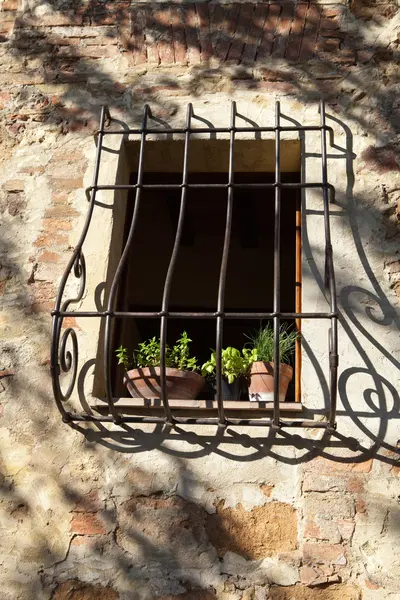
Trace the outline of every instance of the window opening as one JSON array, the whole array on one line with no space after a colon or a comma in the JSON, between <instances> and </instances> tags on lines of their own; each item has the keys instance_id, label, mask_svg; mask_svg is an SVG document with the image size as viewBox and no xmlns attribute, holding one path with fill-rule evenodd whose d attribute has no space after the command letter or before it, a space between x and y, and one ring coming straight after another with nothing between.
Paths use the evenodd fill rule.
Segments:
<instances>
[{"instance_id":1,"label":"window opening","mask_svg":"<svg viewBox=\"0 0 400 600\"><path fill-rule=\"evenodd\" d=\"M273 311L274 189L257 188L252 190L236 189L233 211L231 241L226 283L225 313ZM198 189L189 188L187 208L183 227L181 243L171 287L170 308L172 312L196 312L214 309L216 302L225 220L225 204L226 192L224 188ZM179 190L172 190L168 193L143 189L143 203L137 226L137 232L130 249L117 303L119 311L141 312L156 311L161 304L162 292L178 220L180 196ZM283 243L281 276L282 286L282 311L296 313L296 266L297 262L296 231L296 217L300 204L300 194L298 189L286 189L282 193L284 214L281 224L281 234ZM176 318L169 321L167 341L170 346L184 329L193 341L191 345L192 352L202 365L210 356L210 348L215 346L215 322L211 319L190 319ZM113 347L128 346L136 348L138 343L159 334L159 322L147 319L118 319ZM227 319L224 324L223 346L241 347L249 340L245 337L260 326L260 319ZM267 172L235 172L236 183L272 183L275 174ZM189 183L205 182L223 184L227 179L226 173L199 173L189 173ZM179 183L180 173L155 173L144 179L148 183ZM128 394L122 380L121 369L114 368L114 397L120 397ZM295 393L296 367L293 354L294 375L286 396L286 401L300 400ZM131 222L135 200L132 193L127 204L126 224ZM300 173L283 173L282 180L288 182L300 182ZM210 400L212 391L210 387L200 397ZM136 182L137 174L132 173L130 183ZM248 400L248 394L244 391L240 400ZM293 327L294 319L284 321Z\"/></svg>"},{"instance_id":2,"label":"window opening","mask_svg":"<svg viewBox=\"0 0 400 600\"><path fill-rule=\"evenodd\" d=\"M88 215L82 233L61 281L53 315L51 366L55 400L65 422L74 421L169 423L253 425L279 427L317 427L330 429L335 427L337 384L337 306L329 220L329 201L334 201L334 189L327 180L327 131L333 145L333 130L326 124L324 103L320 104L320 125L310 126L283 126L279 102L276 103L275 124L265 127L239 127L237 122L239 116L233 101L230 128L195 127L192 105L188 106L185 128L170 129L150 125L151 111L146 105L141 129L108 129L113 120L107 108L103 108L97 140L97 152L93 185L86 190L89 203ZM232 418L226 411L222 397L222 376L221 353L224 343L224 330L230 332L226 325L231 319L235 321L270 320L274 325L274 363L279 364L279 333L281 324L287 320L295 321L299 330L303 319L329 319L331 324L329 332L330 408L327 421L295 420L282 419L279 398L280 369L274 369L274 393L272 418ZM229 311L229 254L235 242L235 197L240 201L242 191L273 193L273 273L272 308L265 305L260 309L233 306ZM167 394L166 379L166 347L169 326L174 319L211 320L215 325L217 416L207 417L182 417L174 411ZM203 190L208 194L217 189L226 192L222 254L219 267L216 304L214 308L196 308L189 312L178 304L174 305L173 276L179 265L179 249L190 244L196 233L184 224L189 219L188 200L189 190ZM113 322L122 319L153 319L160 322L161 359L161 400L164 416L125 415L121 413L113 396L112 373L113 347ZM162 191L170 205L170 217L177 222L174 239L168 259L160 306L151 310L133 306L122 311L117 301L121 277L127 263L138 226L141 207L146 191ZM134 192L132 218L123 251L111 285L106 309L97 311L72 311L69 306L81 300L85 289L86 272L82 246L88 232L96 202L96 193L100 190L129 190ZM65 408L65 403L74 391L77 375L78 351L76 331L71 327L62 331L62 321L69 316L102 318L105 323L104 348L104 365L106 384L105 402L111 416L72 413ZM327 312L301 313L301 267L298 257L298 250L301 245L301 217L299 191L308 188L318 188L322 190L325 242L325 284L330 306ZM281 133L288 131L319 131L321 135L321 182L288 181L282 172ZM135 135L140 135L140 147L136 182L122 185L99 185L98 181L104 137L108 135ZM275 167L273 180L260 181L256 176L249 179L235 172L235 135L242 132L249 133L273 132L275 137ZM165 135L184 134L183 168L178 182L148 182L144 162L147 136L154 133ZM188 167L192 133L229 134L229 163L224 183L204 173L205 182L191 178ZM294 265L295 277L294 308L286 306L282 292L286 284L282 274L282 245L285 241L283 203L288 192L294 193ZM76 299L63 300L64 292L71 273L82 282ZM242 222L242 244L251 246L258 242L251 228L246 229L246 218ZM60 372L70 373L71 380L67 390L63 392L60 383ZM298 351L296 358L297 379L300 368L301 357ZM179 197L177 209L175 195L176 191ZM69 341L72 350L66 350Z\"/></svg>"}]
</instances>

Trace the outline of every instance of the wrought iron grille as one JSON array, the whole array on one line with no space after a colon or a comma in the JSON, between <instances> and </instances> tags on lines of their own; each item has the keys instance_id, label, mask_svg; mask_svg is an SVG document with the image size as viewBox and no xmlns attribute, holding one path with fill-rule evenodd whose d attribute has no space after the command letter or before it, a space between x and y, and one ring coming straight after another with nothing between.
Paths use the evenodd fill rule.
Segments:
<instances>
[{"instance_id":1,"label":"wrought iron grille","mask_svg":"<svg viewBox=\"0 0 400 600\"><path fill-rule=\"evenodd\" d=\"M102 108L99 131L95 134L97 148L93 184L86 191L89 207L82 233L63 275L52 314L53 320L51 356L51 371L55 400L64 422L91 422L183 424L267 426L277 429L282 427L335 428L337 388L338 346L338 315L329 216L329 203L335 200L335 189L327 180L327 132L330 136L330 146L334 144L333 129L326 124L325 105L320 101L320 124L313 126L282 126L280 103L276 102L274 126L264 127L238 127L236 103L232 101L230 127L193 127L193 119L197 119L191 104L188 104L185 128L150 127L148 121L154 118L148 105L145 106L141 128L116 130L110 129L113 120L107 107ZM227 418L222 395L222 339L224 319L259 319L272 320L274 332L274 363L279 364L279 333L282 319L330 319L329 340L329 361L330 395L329 415L326 421L281 418L279 393L280 369L274 369L274 394L272 418ZM224 304L227 268L231 237L234 191L238 189L274 189L274 287L272 312L224 312ZM325 242L325 289L331 309L327 312L281 312L280 270L281 250L281 192L286 188L303 189L318 188L322 190ZM217 306L215 312L169 312L170 290L182 236L189 188L221 188L226 190L227 197L225 231L220 269ZM154 312L123 312L115 310L117 293L122 273L127 261L138 220L143 189L162 190L180 189L180 207L175 239L164 286L160 311ZM169 318L198 319L216 319L216 387L217 395L215 416L210 418L194 416L184 417L174 415L167 393L166 360L167 327ZM111 344L112 323L115 318L138 318L161 319L160 340L161 353L160 375L163 416L147 415L129 415L121 413L112 391L111 372L112 351ZM94 311L71 311L69 306L81 302L86 284L86 268L82 247L90 226L96 202L96 195L99 190L134 190L135 203L127 239L112 282L106 310ZM76 331L70 327L61 329L65 317L89 317L105 319L104 360L106 401L109 415L80 414L67 411L65 404L72 394L76 383L78 366L78 345ZM321 132L321 181L316 183L287 183L281 181L281 134L285 132L310 132ZM235 137L237 133L258 134L272 132L275 137L275 181L267 183L236 183L234 175L234 159ZM228 183L189 183L188 159L192 134L230 134ZM181 184L144 184L144 158L146 139L149 134L169 135L184 134L184 155ZM98 183L105 135L140 135L139 163L136 183L123 185L102 185ZM66 284L72 272L81 281L77 298L63 300ZM69 373L71 379L67 390L63 393L60 383L60 372Z\"/></svg>"}]
</instances>

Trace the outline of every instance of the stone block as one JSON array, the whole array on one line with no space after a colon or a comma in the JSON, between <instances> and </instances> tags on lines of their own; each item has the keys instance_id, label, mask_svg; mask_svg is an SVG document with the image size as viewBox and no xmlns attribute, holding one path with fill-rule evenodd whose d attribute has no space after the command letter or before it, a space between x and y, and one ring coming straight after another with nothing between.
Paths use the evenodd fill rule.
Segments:
<instances>
[{"instance_id":1,"label":"stone block","mask_svg":"<svg viewBox=\"0 0 400 600\"><path fill-rule=\"evenodd\" d=\"M162 564L164 568L177 569L204 569L211 568L215 559L215 552L210 543L205 529L206 513L202 508L177 496L170 497L154 494L150 496L133 498L121 504L117 509L119 526L117 530L116 537L119 546L131 554L131 559L139 564Z\"/></svg>"},{"instance_id":2,"label":"stone block","mask_svg":"<svg viewBox=\"0 0 400 600\"><path fill-rule=\"evenodd\" d=\"M104 534L107 532L104 524L101 519L97 514L89 512L79 512L72 518L71 525L71 531L77 534L84 535L95 535Z\"/></svg>"},{"instance_id":3,"label":"stone block","mask_svg":"<svg viewBox=\"0 0 400 600\"><path fill-rule=\"evenodd\" d=\"M359 589L354 586L348 585L331 585L323 589L304 587L300 585L289 587L273 587L269 589L270 600L355 600L361 600L361 593Z\"/></svg>"},{"instance_id":4,"label":"stone block","mask_svg":"<svg viewBox=\"0 0 400 600\"><path fill-rule=\"evenodd\" d=\"M224 557L221 564L221 572L234 577L238 576L250 584L263 585L271 583L288 586L293 585L299 581L299 572L298 567L283 560L280 560L275 557L251 561L231 552L227 552Z\"/></svg>"},{"instance_id":5,"label":"stone block","mask_svg":"<svg viewBox=\"0 0 400 600\"><path fill-rule=\"evenodd\" d=\"M343 566L347 564L347 561L344 548L340 544L314 543L306 542L303 546L303 550L304 562L312 564L331 564Z\"/></svg>"},{"instance_id":6,"label":"stone block","mask_svg":"<svg viewBox=\"0 0 400 600\"><path fill-rule=\"evenodd\" d=\"M94 585L76 580L71 580L58 585L53 593L52 598L54 600L119 600L119 594L109 586L105 587L98 585Z\"/></svg>"},{"instance_id":7,"label":"stone block","mask_svg":"<svg viewBox=\"0 0 400 600\"><path fill-rule=\"evenodd\" d=\"M215 514L207 515L206 527L210 540L216 548L219 556L223 556L226 552L230 551L252 560L269 556L279 552L288 552L297 548L297 518L295 509L288 504L273 502L260 507L256 507L249 511L244 510L241 503L234 508L224 508L219 505Z\"/></svg>"}]
</instances>

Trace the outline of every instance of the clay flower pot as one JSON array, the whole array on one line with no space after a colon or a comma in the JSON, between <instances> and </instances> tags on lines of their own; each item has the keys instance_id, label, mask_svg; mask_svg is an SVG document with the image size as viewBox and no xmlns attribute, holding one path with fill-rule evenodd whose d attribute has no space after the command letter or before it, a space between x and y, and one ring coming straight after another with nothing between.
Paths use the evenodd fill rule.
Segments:
<instances>
[{"instance_id":1,"label":"clay flower pot","mask_svg":"<svg viewBox=\"0 0 400 600\"><path fill-rule=\"evenodd\" d=\"M132 397L151 398L161 398L161 392L160 367L151 367L149 368L139 368L128 371L124 379L124 383ZM192 371L184 371L174 368L166 368L166 384L168 397L174 399L195 399L202 389L205 383L202 376Z\"/></svg>"},{"instance_id":2,"label":"clay flower pot","mask_svg":"<svg viewBox=\"0 0 400 600\"><path fill-rule=\"evenodd\" d=\"M250 370L250 374L249 397L250 401L261 401L272 402L274 399L274 362L263 362L259 361L253 363ZM287 389L293 375L293 371L292 367L284 363L280 363L280 377L279 400L280 402L284 402L286 397Z\"/></svg>"}]
</instances>

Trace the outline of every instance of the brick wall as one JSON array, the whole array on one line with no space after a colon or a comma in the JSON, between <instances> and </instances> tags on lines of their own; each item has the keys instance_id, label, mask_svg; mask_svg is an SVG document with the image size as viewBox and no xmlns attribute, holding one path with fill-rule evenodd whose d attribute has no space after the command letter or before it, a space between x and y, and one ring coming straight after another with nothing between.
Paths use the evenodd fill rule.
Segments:
<instances>
[{"instance_id":1,"label":"brick wall","mask_svg":"<svg viewBox=\"0 0 400 600\"><path fill-rule=\"evenodd\" d=\"M3 568L0 577L3 600L197 600L397 600L400 569L397 550L399 522L398 372L399 220L399 15L395 1L233 3L229 2L176 3L4 0L0 4L0 183L0 324L2 328L0 374L0 478ZM271 435L255 430L230 432L221 441L213 430L166 435L150 428L110 434L72 429L61 423L53 401L49 372L50 312L59 281L82 227L87 206L83 190L92 178L94 147L91 135L97 129L100 106L107 102L114 116L129 124L140 123L143 104L148 101L157 116L169 123L180 123L189 100L214 123L225 122L230 99L235 98L247 117L256 121L273 118L273 101L280 98L290 117L309 122L317 117L317 99L326 98L338 145L330 150L330 174L337 189L338 204L332 208L341 314L341 371L337 436L319 439L314 433ZM63 323L78 330L81 353L89 358L80 377L80 395L94 360L85 346L92 324L71 319ZM101 294L95 284L84 295L90 301ZM312 391L322 404L324 390Z\"/></svg>"}]
</instances>

